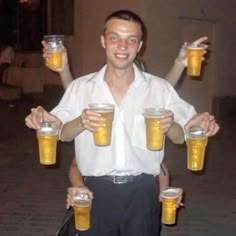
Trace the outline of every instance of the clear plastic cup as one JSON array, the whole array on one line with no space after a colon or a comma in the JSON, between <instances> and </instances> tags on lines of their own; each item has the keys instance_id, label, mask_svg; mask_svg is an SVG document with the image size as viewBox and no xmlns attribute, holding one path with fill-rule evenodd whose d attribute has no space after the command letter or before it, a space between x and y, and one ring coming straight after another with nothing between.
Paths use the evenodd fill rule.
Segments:
<instances>
[{"instance_id":1,"label":"clear plastic cup","mask_svg":"<svg viewBox=\"0 0 236 236\"><path fill-rule=\"evenodd\" d=\"M187 168L190 170L194 171L198 171L202 170L204 165L205 149L207 145L208 139L208 138L205 134L204 130L200 127L196 126L194 127L192 127L186 135L187 151Z\"/></svg>"},{"instance_id":2,"label":"clear plastic cup","mask_svg":"<svg viewBox=\"0 0 236 236\"><path fill-rule=\"evenodd\" d=\"M41 125L39 130L37 130L37 136L39 148L39 152L40 164L47 165L51 165L56 163L57 144L58 138L59 129L57 125L55 123L47 122L43 122Z\"/></svg>"},{"instance_id":3,"label":"clear plastic cup","mask_svg":"<svg viewBox=\"0 0 236 236\"><path fill-rule=\"evenodd\" d=\"M108 103L95 103L93 104L89 104L89 108L93 111L99 113L105 121L104 122L105 126L102 126L98 127L97 131L94 132L94 141L95 145L100 146L106 146L110 145L111 141L112 127L113 118L114 114L115 105Z\"/></svg>"},{"instance_id":4,"label":"clear plastic cup","mask_svg":"<svg viewBox=\"0 0 236 236\"><path fill-rule=\"evenodd\" d=\"M202 57L204 54L204 52L205 48L203 44L199 44L197 45L193 43L192 43L188 45L187 50L187 74L190 76L200 76L201 72L202 61Z\"/></svg>"},{"instance_id":5,"label":"clear plastic cup","mask_svg":"<svg viewBox=\"0 0 236 236\"><path fill-rule=\"evenodd\" d=\"M89 197L88 194L80 193L74 196L74 205L73 207L74 211L75 227L77 230L84 231L88 230L90 227L90 213L91 209L92 201Z\"/></svg>"},{"instance_id":6,"label":"clear plastic cup","mask_svg":"<svg viewBox=\"0 0 236 236\"><path fill-rule=\"evenodd\" d=\"M182 193L182 192L180 188L179 188L170 187L163 190L161 190L160 195L162 203L162 216L161 220L163 224L171 225L176 223L176 216L177 204L178 200Z\"/></svg>"},{"instance_id":7,"label":"clear plastic cup","mask_svg":"<svg viewBox=\"0 0 236 236\"><path fill-rule=\"evenodd\" d=\"M164 133L161 127L160 126L160 120L163 116L166 111L167 113L167 110L162 108L145 108L143 114L145 118L146 130L146 145L149 150L154 150L154 151L163 149L163 146L165 138Z\"/></svg>"},{"instance_id":8,"label":"clear plastic cup","mask_svg":"<svg viewBox=\"0 0 236 236\"><path fill-rule=\"evenodd\" d=\"M62 51L64 47L63 44L64 35L45 35L43 38L43 39L47 44L47 48L46 50L48 54L48 67L54 70L61 69L62 67Z\"/></svg>"}]
</instances>

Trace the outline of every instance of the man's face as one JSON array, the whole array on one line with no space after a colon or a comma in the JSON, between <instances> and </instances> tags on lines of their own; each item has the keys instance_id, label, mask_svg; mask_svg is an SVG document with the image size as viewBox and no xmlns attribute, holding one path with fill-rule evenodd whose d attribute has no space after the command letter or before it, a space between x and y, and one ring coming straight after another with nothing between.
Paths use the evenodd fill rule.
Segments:
<instances>
[{"instance_id":1,"label":"man's face","mask_svg":"<svg viewBox=\"0 0 236 236\"><path fill-rule=\"evenodd\" d=\"M114 18L108 21L106 25L106 29L104 33L101 37L101 41L102 47L106 50L107 64L117 69L125 69L132 65L137 53L139 52L142 46L142 42L141 38L142 34L140 25L134 22L131 22L124 20Z\"/></svg>"}]
</instances>

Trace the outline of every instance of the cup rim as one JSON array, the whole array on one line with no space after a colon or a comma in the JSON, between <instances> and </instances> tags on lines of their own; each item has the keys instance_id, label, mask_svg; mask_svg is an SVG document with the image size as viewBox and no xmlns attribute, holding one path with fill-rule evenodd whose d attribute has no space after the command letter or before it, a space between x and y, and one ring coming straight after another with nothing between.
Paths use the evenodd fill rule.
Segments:
<instances>
[{"instance_id":1,"label":"cup rim","mask_svg":"<svg viewBox=\"0 0 236 236\"><path fill-rule=\"evenodd\" d=\"M156 107L146 107L148 108L144 108L143 112L143 116L148 117L154 118L158 117L156 118L160 118L162 117L164 113L168 111L168 109Z\"/></svg>"},{"instance_id":2,"label":"cup rim","mask_svg":"<svg viewBox=\"0 0 236 236\"><path fill-rule=\"evenodd\" d=\"M200 44L192 43L187 43L187 48L190 49L195 49L197 50L200 49L198 50L205 49L205 45L201 43Z\"/></svg>"},{"instance_id":3,"label":"cup rim","mask_svg":"<svg viewBox=\"0 0 236 236\"><path fill-rule=\"evenodd\" d=\"M162 198L169 199L174 199L180 197L182 193L181 189L176 187L168 187L160 191L160 195ZM166 196L163 194L167 193L167 192L177 194L174 196Z\"/></svg>"},{"instance_id":4,"label":"cup rim","mask_svg":"<svg viewBox=\"0 0 236 236\"><path fill-rule=\"evenodd\" d=\"M111 103L91 103L87 105L89 106L88 107L92 110L101 110L101 109L106 111L106 110L108 111L113 110L115 109L115 105Z\"/></svg>"},{"instance_id":5,"label":"cup rim","mask_svg":"<svg viewBox=\"0 0 236 236\"><path fill-rule=\"evenodd\" d=\"M50 35L43 35L43 40L47 41L45 40L51 40L51 41L55 40L59 40L60 38L61 42L64 38L64 35L59 35L54 34Z\"/></svg>"}]
</instances>

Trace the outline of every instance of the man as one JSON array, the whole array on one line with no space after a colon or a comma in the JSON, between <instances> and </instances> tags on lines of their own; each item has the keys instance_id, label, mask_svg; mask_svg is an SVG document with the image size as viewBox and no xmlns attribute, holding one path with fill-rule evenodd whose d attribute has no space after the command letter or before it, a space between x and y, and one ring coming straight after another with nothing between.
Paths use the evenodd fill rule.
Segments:
<instances>
[{"instance_id":1,"label":"man","mask_svg":"<svg viewBox=\"0 0 236 236\"><path fill-rule=\"evenodd\" d=\"M188 129L193 125L203 125L209 136L213 135L218 131L219 127L208 113L201 114L191 119L196 113L193 107L182 100L171 86L164 80L139 70L133 63L134 59L142 47L145 28L141 18L131 11L122 10L112 13L105 21L104 33L101 37L101 44L105 50L107 63L99 72L90 74L76 80L70 84L61 101L51 114L41 107L33 108L30 115L26 117L26 125L31 128L38 129L41 121L56 121L59 125L63 124L60 137L62 141L70 141L75 139L76 158L82 175L85 176L85 184L90 191L89 195L94 195L91 220L91 229L85 232L79 232L83 235L95 236L107 235L111 236L115 235L128 236L136 235L149 236L159 235L160 223L160 205L157 200L158 190L156 186L156 177L160 172L160 165L164 154L163 150L159 151L150 151L146 149L145 138L145 126L142 112L145 107L161 107L170 110L166 113L161 121L162 130L176 143L183 143L183 135L180 131L178 123ZM103 121L99 114L87 109L89 103L98 102L112 103L116 105L112 130L113 138L111 145L106 147L96 147L93 142L92 132L96 131ZM77 189L70 189L70 194ZM80 191L88 191L82 187Z\"/></svg>"}]
</instances>

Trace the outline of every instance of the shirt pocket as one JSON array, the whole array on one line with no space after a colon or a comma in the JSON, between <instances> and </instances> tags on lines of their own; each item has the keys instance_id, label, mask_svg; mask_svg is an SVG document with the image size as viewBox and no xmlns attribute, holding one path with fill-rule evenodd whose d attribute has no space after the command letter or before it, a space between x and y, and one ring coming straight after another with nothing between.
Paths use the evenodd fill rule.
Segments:
<instances>
[{"instance_id":1,"label":"shirt pocket","mask_svg":"<svg viewBox=\"0 0 236 236\"><path fill-rule=\"evenodd\" d=\"M135 115L133 128L132 133L131 141L133 145L137 147L142 149L146 149L146 132L145 117L144 119L143 115Z\"/></svg>"}]
</instances>

